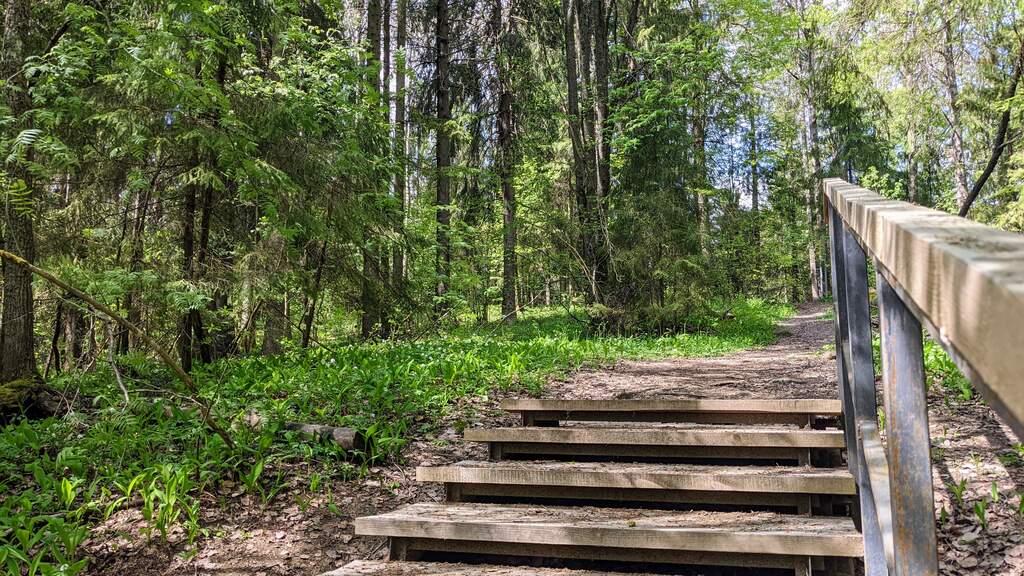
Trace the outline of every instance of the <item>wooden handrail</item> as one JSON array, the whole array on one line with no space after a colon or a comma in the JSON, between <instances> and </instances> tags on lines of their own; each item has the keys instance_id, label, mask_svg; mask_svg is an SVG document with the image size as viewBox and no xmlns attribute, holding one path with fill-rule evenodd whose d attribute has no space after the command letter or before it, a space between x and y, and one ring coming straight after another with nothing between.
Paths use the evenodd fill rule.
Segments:
<instances>
[{"instance_id":1,"label":"wooden handrail","mask_svg":"<svg viewBox=\"0 0 1024 576\"><path fill-rule=\"evenodd\" d=\"M1024 236L1005 232L938 211L886 198L836 178L823 182L829 224L837 354L837 373L850 470L857 482L859 517L865 545L865 573L869 576L938 576L928 418L923 360L922 326L926 327L995 410L1020 435L1024 435L1024 353ZM885 414L886 443L883 447L876 423L876 387L871 345L872 333L868 287L868 260L875 266Z\"/></svg>"},{"instance_id":2,"label":"wooden handrail","mask_svg":"<svg viewBox=\"0 0 1024 576\"><path fill-rule=\"evenodd\" d=\"M833 208L904 302L952 357L985 398L1018 435L1024 436L1024 355L1020 352L1024 337L1024 236L998 230L946 213L887 198L839 179L829 179L824 181L825 195Z\"/></svg>"},{"instance_id":3,"label":"wooden handrail","mask_svg":"<svg viewBox=\"0 0 1024 576\"><path fill-rule=\"evenodd\" d=\"M836 178L824 181L825 206L830 230L831 280L834 294L837 374L850 471L858 487L857 505L865 549L866 576L937 576L938 570L922 329L926 327L1000 416L1020 435L1024 435L1024 356L1019 352L1024 339L1024 236L1008 233L938 211L886 198ZM883 446L877 426L876 383L872 349L868 262L875 264L886 439Z\"/></svg>"}]
</instances>

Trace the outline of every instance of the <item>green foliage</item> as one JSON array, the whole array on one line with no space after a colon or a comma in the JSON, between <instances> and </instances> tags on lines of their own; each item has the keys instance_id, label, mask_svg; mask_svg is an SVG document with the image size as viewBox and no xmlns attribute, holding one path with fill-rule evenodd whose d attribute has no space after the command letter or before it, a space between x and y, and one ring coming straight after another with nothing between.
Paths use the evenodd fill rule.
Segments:
<instances>
[{"instance_id":1,"label":"green foliage","mask_svg":"<svg viewBox=\"0 0 1024 576\"><path fill-rule=\"evenodd\" d=\"M989 498L983 498L980 500L975 502L972 507L974 514L983 530L988 530L988 517L987 513L990 503Z\"/></svg>"},{"instance_id":2,"label":"green foliage","mask_svg":"<svg viewBox=\"0 0 1024 576\"><path fill-rule=\"evenodd\" d=\"M976 395L972 384L962 373L949 355L932 339L925 337L923 343L923 354L926 380L926 384L929 389L951 394L953 399L963 402L971 401ZM880 339L876 336L873 340L873 356L876 375L881 373L881 362Z\"/></svg>"},{"instance_id":3,"label":"green foliage","mask_svg":"<svg viewBox=\"0 0 1024 576\"><path fill-rule=\"evenodd\" d=\"M446 418L457 417L460 399L487 396L496 390L538 391L549 376L622 358L715 355L772 341L774 322L792 312L790 308L752 299L722 305L731 312L697 332L657 335L588 337L583 323L562 309L532 309L517 323L459 327L448 334L412 341L384 341L291 351L281 356L238 358L203 366L194 375L203 395L211 399L218 414L234 417L233 436L239 446L232 451L201 425L194 416L158 397L139 396L124 408L105 371L68 376L59 385L73 387L93 399L93 409L61 418L7 424L0 436L0 563L12 573L55 573L62 565L66 575L78 573L86 566L78 551L90 525L139 500L144 521L143 536L170 539L172 527L182 526L186 543L204 535L200 494L236 485L265 504L274 500L286 484L285 464L302 463L313 492L329 477L344 479L373 461L398 457L412 432L434 429ZM329 442L310 442L283 428L285 420L351 426L365 432L370 444L369 454L350 454ZM142 386L168 379L161 369L136 357L132 364ZM264 424L256 428L244 422L252 411L264 415Z\"/></svg>"},{"instance_id":4,"label":"green foliage","mask_svg":"<svg viewBox=\"0 0 1024 576\"><path fill-rule=\"evenodd\" d=\"M965 478L955 483L947 484L947 488L950 490L954 497L954 501L958 504L964 504L964 497L967 487L967 479Z\"/></svg>"},{"instance_id":5,"label":"green foliage","mask_svg":"<svg viewBox=\"0 0 1024 576\"><path fill-rule=\"evenodd\" d=\"M969 401L973 398L975 393L971 383L962 373L947 353L936 343L930 339L926 339L924 345L924 360L929 387L937 386L955 394L957 399L961 401Z\"/></svg>"}]
</instances>

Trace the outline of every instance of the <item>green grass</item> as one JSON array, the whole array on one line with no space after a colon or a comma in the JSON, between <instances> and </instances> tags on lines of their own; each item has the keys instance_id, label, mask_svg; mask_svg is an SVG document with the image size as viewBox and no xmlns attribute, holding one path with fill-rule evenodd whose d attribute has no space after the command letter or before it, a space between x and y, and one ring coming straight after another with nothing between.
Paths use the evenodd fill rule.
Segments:
<instances>
[{"instance_id":1,"label":"green grass","mask_svg":"<svg viewBox=\"0 0 1024 576\"><path fill-rule=\"evenodd\" d=\"M194 415L155 391L172 385L170 377L144 357L126 357L135 372L131 403L126 407L109 374L101 371L53 382L90 400L90 408L61 417L6 425L0 434L0 563L11 574L76 574L86 565L78 549L89 527L132 502L141 502L146 537L166 537L172 527L181 525L189 542L204 535L199 494L215 494L228 481L267 502L277 496L291 477L300 476L313 493L322 488L324 479L355 476L375 459L397 458L413 431L428 432L449 415L466 422L473 414L457 414L462 399L488 396L493 390L539 391L548 377L621 359L673 356L712 356L771 342L775 322L793 312L790 308L754 300L731 304L729 318L703 320L694 333L663 336L586 337L583 324L566 312L554 309L532 310L517 323L459 327L450 333L413 341L339 344L328 349L296 350L277 357L232 359L197 369L195 379L217 415L228 424L239 447L232 449L197 423ZM367 432L373 454L347 454L331 443L308 442L281 428L284 421L347 425ZM255 428L245 423L252 412L265 416L265 424Z\"/></svg>"},{"instance_id":2,"label":"green grass","mask_svg":"<svg viewBox=\"0 0 1024 576\"><path fill-rule=\"evenodd\" d=\"M923 355L926 383L929 389L942 393L947 402L954 401L970 402L975 396L975 391L970 381L965 377L945 350L937 343L925 334L923 341ZM876 336L873 340L873 349L875 373L881 375L881 364L880 339Z\"/></svg>"}]
</instances>

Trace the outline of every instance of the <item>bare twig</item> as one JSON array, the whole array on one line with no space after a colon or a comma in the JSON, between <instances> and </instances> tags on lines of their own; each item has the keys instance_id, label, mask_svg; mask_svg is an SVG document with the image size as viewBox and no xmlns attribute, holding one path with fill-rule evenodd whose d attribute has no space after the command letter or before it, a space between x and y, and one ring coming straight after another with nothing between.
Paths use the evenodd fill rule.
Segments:
<instances>
[{"instance_id":1,"label":"bare twig","mask_svg":"<svg viewBox=\"0 0 1024 576\"><path fill-rule=\"evenodd\" d=\"M122 376L114 355L114 335L113 324L108 324L107 328L108 342L107 348L108 352L108 361L115 376L115 379L123 395L125 403L124 408L126 410L130 403L130 398L127 390L124 384Z\"/></svg>"}]
</instances>

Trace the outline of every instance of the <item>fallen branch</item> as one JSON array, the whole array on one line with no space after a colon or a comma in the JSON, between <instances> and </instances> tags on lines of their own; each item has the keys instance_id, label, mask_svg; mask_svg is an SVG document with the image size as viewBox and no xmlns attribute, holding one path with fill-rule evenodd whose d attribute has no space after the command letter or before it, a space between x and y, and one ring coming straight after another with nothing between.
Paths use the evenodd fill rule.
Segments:
<instances>
[{"instance_id":1,"label":"fallen branch","mask_svg":"<svg viewBox=\"0 0 1024 576\"><path fill-rule=\"evenodd\" d=\"M210 407L200 396L196 385L190 375L181 368L161 345L135 325L129 322L105 305L88 294L72 286L51 273L32 264L19 256L0 249L0 258L22 267L87 303L87 304L136 336L155 352L165 366L172 371L183 384L194 402L199 406L203 422L222 438L229 447L235 448L235 444L228 433L212 418Z\"/></svg>"}]
</instances>

